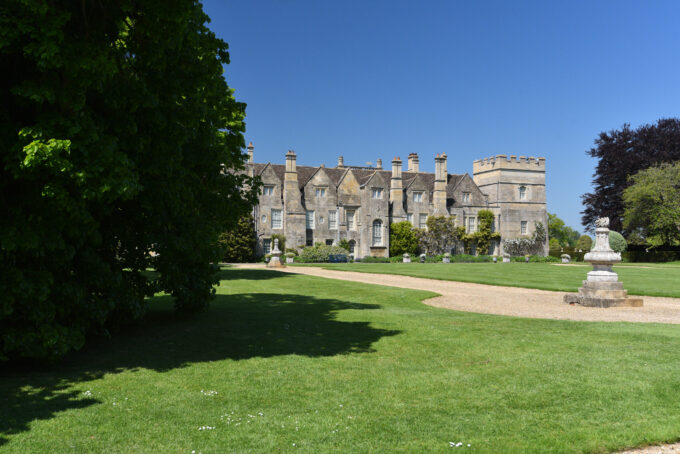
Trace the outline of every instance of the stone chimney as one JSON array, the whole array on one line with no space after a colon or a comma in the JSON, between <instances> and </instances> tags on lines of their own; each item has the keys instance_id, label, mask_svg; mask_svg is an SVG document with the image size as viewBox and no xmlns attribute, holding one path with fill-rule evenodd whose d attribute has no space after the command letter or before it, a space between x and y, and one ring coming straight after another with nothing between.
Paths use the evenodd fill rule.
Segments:
<instances>
[{"instance_id":1,"label":"stone chimney","mask_svg":"<svg viewBox=\"0 0 680 454\"><path fill-rule=\"evenodd\" d=\"M434 215L448 215L446 207L446 190L448 174L447 173L447 155L444 153L440 155L438 153L435 158L435 177L433 197L433 205Z\"/></svg>"},{"instance_id":2,"label":"stone chimney","mask_svg":"<svg viewBox=\"0 0 680 454\"><path fill-rule=\"evenodd\" d=\"M247 147L248 161L248 163L253 163L254 161L254 147L252 142L250 142Z\"/></svg>"},{"instance_id":3,"label":"stone chimney","mask_svg":"<svg viewBox=\"0 0 680 454\"><path fill-rule=\"evenodd\" d=\"M345 167L344 164L344 160L343 156L339 156L338 159L337 166L338 168L342 168Z\"/></svg>"},{"instance_id":4,"label":"stone chimney","mask_svg":"<svg viewBox=\"0 0 680 454\"><path fill-rule=\"evenodd\" d=\"M285 211L283 222L283 233L286 237L289 244L293 247L306 244L305 213L302 203L302 197L300 189L298 185L298 177L296 165L296 155L293 150L289 150L286 154L286 167L284 177L284 182L283 195Z\"/></svg>"},{"instance_id":5,"label":"stone chimney","mask_svg":"<svg viewBox=\"0 0 680 454\"><path fill-rule=\"evenodd\" d=\"M382 159L377 159L376 168L376 169L381 170L382 170Z\"/></svg>"},{"instance_id":6,"label":"stone chimney","mask_svg":"<svg viewBox=\"0 0 680 454\"><path fill-rule=\"evenodd\" d=\"M296 159L296 155L294 151L292 150L288 150L286 154L286 179L288 179L288 173L295 173L294 177L297 181Z\"/></svg>"},{"instance_id":7,"label":"stone chimney","mask_svg":"<svg viewBox=\"0 0 680 454\"><path fill-rule=\"evenodd\" d=\"M410 172L419 172L419 158L417 153L410 153L408 157L408 167L407 171Z\"/></svg>"},{"instance_id":8,"label":"stone chimney","mask_svg":"<svg viewBox=\"0 0 680 454\"><path fill-rule=\"evenodd\" d=\"M402 180L402 160L398 157L394 157L392 161L392 174L390 184L390 196L391 214L392 222L398 222L406 220L406 216L404 208L403 183Z\"/></svg>"}]
</instances>

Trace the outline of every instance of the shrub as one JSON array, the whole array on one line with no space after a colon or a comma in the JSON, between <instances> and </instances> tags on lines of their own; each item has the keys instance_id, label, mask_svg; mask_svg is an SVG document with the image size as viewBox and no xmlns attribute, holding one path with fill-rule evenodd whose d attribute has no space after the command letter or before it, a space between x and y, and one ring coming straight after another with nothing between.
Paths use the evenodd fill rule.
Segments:
<instances>
[{"instance_id":1,"label":"shrub","mask_svg":"<svg viewBox=\"0 0 680 454\"><path fill-rule=\"evenodd\" d=\"M230 231L220 235L218 243L223 250L222 258L224 262L233 263L245 263L254 261L255 257L255 231L253 221L251 216L245 216L240 218L236 227Z\"/></svg>"},{"instance_id":2,"label":"shrub","mask_svg":"<svg viewBox=\"0 0 680 454\"><path fill-rule=\"evenodd\" d=\"M579 239L576 245L576 249L578 250L579 249L586 252L591 250L593 241L591 237L587 235L582 235Z\"/></svg>"},{"instance_id":3,"label":"shrub","mask_svg":"<svg viewBox=\"0 0 680 454\"><path fill-rule=\"evenodd\" d=\"M504 251L512 256L523 256L529 254L537 254L542 252L546 238L545 228L541 222L534 222L535 229L533 235L530 237L526 237L504 240L503 245Z\"/></svg>"},{"instance_id":4,"label":"shrub","mask_svg":"<svg viewBox=\"0 0 680 454\"><path fill-rule=\"evenodd\" d=\"M305 247L300 255L296 260L296 262L305 263L318 263L329 262L330 255L344 255L348 256L349 252L345 249L338 246L331 246L318 243L317 245L313 246Z\"/></svg>"},{"instance_id":5,"label":"shrub","mask_svg":"<svg viewBox=\"0 0 680 454\"><path fill-rule=\"evenodd\" d=\"M363 258L360 261L364 263L390 263L390 258L384 257L377 257L367 256Z\"/></svg>"},{"instance_id":6,"label":"shrub","mask_svg":"<svg viewBox=\"0 0 680 454\"><path fill-rule=\"evenodd\" d=\"M494 257L487 255L480 255L476 256L467 254L457 254L451 256L451 263L477 263L492 262Z\"/></svg>"},{"instance_id":7,"label":"shrub","mask_svg":"<svg viewBox=\"0 0 680 454\"><path fill-rule=\"evenodd\" d=\"M400 256L404 253L414 254L417 252L418 242L416 235L410 222L406 221L402 221L390 225L390 256Z\"/></svg>"},{"instance_id":8,"label":"shrub","mask_svg":"<svg viewBox=\"0 0 680 454\"><path fill-rule=\"evenodd\" d=\"M615 231L609 231L609 244L612 249L616 252L621 253L625 251L627 247L627 243L624 237L619 233Z\"/></svg>"},{"instance_id":9,"label":"shrub","mask_svg":"<svg viewBox=\"0 0 680 454\"><path fill-rule=\"evenodd\" d=\"M552 256L530 255L529 260L530 263L554 263L561 262L560 258ZM522 262L522 263L526 262L526 256L513 256L510 261L517 262Z\"/></svg>"}]
</instances>

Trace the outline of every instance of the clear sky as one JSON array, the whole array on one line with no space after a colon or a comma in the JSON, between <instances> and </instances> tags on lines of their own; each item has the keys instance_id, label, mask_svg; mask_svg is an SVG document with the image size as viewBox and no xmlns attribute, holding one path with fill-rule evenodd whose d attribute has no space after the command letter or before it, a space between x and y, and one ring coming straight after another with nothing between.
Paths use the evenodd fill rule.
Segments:
<instances>
[{"instance_id":1,"label":"clear sky","mask_svg":"<svg viewBox=\"0 0 680 454\"><path fill-rule=\"evenodd\" d=\"M493 1L240 1L206 0L204 6L216 34L230 44L231 62L224 73L238 100L248 103L246 140L254 142L256 162L283 163L286 150L295 149L299 164L335 166L341 154L347 164L361 165L382 158L384 167L397 155L404 161L410 152L418 152L422 171L434 171L434 154L447 152L449 173L472 173L472 160L501 154L546 157L548 211L555 213L580 232L581 194L589 191L596 161L585 154L601 131L655 122L659 118L680 116L680 1Z\"/></svg>"}]
</instances>

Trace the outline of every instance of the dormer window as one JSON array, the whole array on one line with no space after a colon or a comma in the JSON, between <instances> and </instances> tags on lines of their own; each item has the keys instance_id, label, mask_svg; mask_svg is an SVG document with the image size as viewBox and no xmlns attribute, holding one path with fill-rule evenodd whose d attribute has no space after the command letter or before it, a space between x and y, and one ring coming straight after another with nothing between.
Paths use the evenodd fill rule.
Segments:
<instances>
[{"instance_id":1,"label":"dormer window","mask_svg":"<svg viewBox=\"0 0 680 454\"><path fill-rule=\"evenodd\" d=\"M526 198L527 188L524 186L520 186L519 189L519 200L526 200Z\"/></svg>"},{"instance_id":2,"label":"dormer window","mask_svg":"<svg viewBox=\"0 0 680 454\"><path fill-rule=\"evenodd\" d=\"M263 188L263 195L268 196L272 196L274 191L274 186L272 185L265 185Z\"/></svg>"},{"instance_id":3,"label":"dormer window","mask_svg":"<svg viewBox=\"0 0 680 454\"><path fill-rule=\"evenodd\" d=\"M470 203L470 198L471 194L468 192L463 192L462 195L462 199L463 203L468 204Z\"/></svg>"},{"instance_id":4,"label":"dormer window","mask_svg":"<svg viewBox=\"0 0 680 454\"><path fill-rule=\"evenodd\" d=\"M419 203L422 202L423 191L414 191L413 194L413 202Z\"/></svg>"},{"instance_id":5,"label":"dormer window","mask_svg":"<svg viewBox=\"0 0 680 454\"><path fill-rule=\"evenodd\" d=\"M383 188L373 188L372 191L372 198L375 199L382 199Z\"/></svg>"},{"instance_id":6,"label":"dormer window","mask_svg":"<svg viewBox=\"0 0 680 454\"><path fill-rule=\"evenodd\" d=\"M316 197L318 198L325 197L326 195L326 188L316 188Z\"/></svg>"}]
</instances>

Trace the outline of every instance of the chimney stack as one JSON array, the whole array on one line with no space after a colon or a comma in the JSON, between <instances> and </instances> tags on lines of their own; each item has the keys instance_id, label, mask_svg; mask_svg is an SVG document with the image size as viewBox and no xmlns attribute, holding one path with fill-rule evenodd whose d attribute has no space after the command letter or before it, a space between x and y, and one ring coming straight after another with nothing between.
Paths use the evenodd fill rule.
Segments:
<instances>
[{"instance_id":1,"label":"chimney stack","mask_svg":"<svg viewBox=\"0 0 680 454\"><path fill-rule=\"evenodd\" d=\"M382 170L382 159L377 159L376 168L376 169L381 170Z\"/></svg>"},{"instance_id":2,"label":"chimney stack","mask_svg":"<svg viewBox=\"0 0 680 454\"><path fill-rule=\"evenodd\" d=\"M408 157L408 172L419 172L419 158L417 153L410 153Z\"/></svg>"},{"instance_id":3,"label":"chimney stack","mask_svg":"<svg viewBox=\"0 0 680 454\"><path fill-rule=\"evenodd\" d=\"M402 177L402 160L398 157L394 157L392 161L392 173L390 185L390 198L392 222L398 222L406 220L406 216L404 208L403 188Z\"/></svg>"},{"instance_id":4,"label":"chimney stack","mask_svg":"<svg viewBox=\"0 0 680 454\"><path fill-rule=\"evenodd\" d=\"M344 160L343 156L339 156L338 159L337 167L339 168L343 168L344 166Z\"/></svg>"},{"instance_id":5,"label":"chimney stack","mask_svg":"<svg viewBox=\"0 0 680 454\"><path fill-rule=\"evenodd\" d=\"M434 214L438 216L444 215L445 216L449 215L446 206L446 189L448 176L447 171L447 155L443 152L441 155L437 154L435 158L435 177L433 197L433 204Z\"/></svg>"},{"instance_id":6,"label":"chimney stack","mask_svg":"<svg viewBox=\"0 0 680 454\"><path fill-rule=\"evenodd\" d=\"M254 161L254 147L252 142L251 141L247 147L248 161L248 163L253 163Z\"/></svg>"},{"instance_id":7,"label":"chimney stack","mask_svg":"<svg viewBox=\"0 0 680 454\"><path fill-rule=\"evenodd\" d=\"M297 173L296 166L296 155L294 151L292 150L288 150L286 154L286 173ZM297 174L295 178L297 181Z\"/></svg>"}]
</instances>

